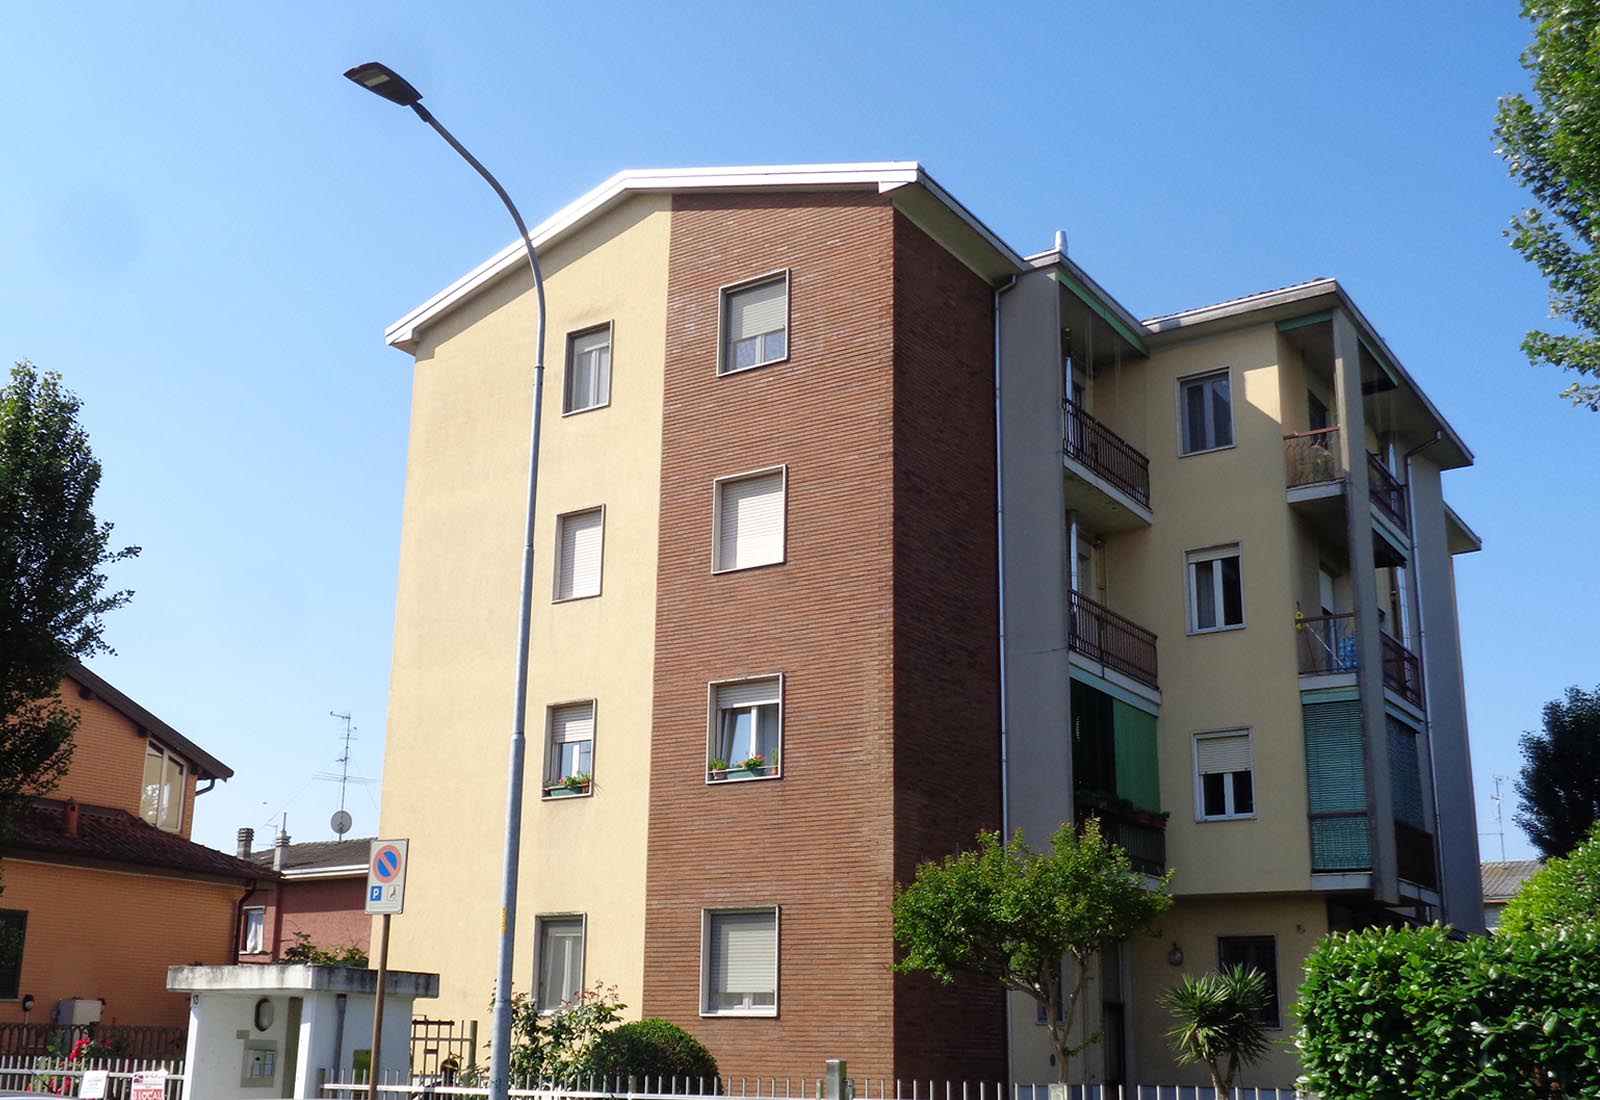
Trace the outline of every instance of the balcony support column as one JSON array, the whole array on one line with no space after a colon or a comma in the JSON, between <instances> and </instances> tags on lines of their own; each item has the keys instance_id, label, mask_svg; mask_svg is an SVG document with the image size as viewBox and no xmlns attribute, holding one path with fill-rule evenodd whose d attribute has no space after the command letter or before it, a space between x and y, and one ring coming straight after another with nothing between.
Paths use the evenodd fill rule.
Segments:
<instances>
[{"instance_id":1,"label":"balcony support column","mask_svg":"<svg viewBox=\"0 0 1600 1100\"><path fill-rule=\"evenodd\" d=\"M1346 477L1349 558L1357 658L1357 680L1362 716L1364 758L1367 781L1367 808L1372 864L1372 886L1376 902L1391 905L1399 903L1396 846L1388 751L1374 557L1359 340L1355 324L1344 309L1334 309L1331 318L1335 398L1338 408L1339 446Z\"/></svg>"}]
</instances>

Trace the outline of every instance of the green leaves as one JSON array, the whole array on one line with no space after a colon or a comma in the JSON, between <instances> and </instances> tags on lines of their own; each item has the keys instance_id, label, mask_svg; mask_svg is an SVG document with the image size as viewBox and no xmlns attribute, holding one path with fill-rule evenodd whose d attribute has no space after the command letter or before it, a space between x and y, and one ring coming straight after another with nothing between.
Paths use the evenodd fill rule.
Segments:
<instances>
[{"instance_id":1,"label":"green leaves","mask_svg":"<svg viewBox=\"0 0 1600 1100\"><path fill-rule=\"evenodd\" d=\"M1161 1003L1173 1016L1177 1024L1167 1033L1168 1042L1181 1064L1203 1063L1207 1066L1219 1095L1231 1089L1239 1067L1257 1062L1269 1050L1269 1042L1259 1017L1267 1002L1265 975L1257 969L1235 966L1218 973L1208 973L1198 978L1187 976L1161 998Z\"/></svg>"},{"instance_id":2,"label":"green leaves","mask_svg":"<svg viewBox=\"0 0 1600 1100\"><path fill-rule=\"evenodd\" d=\"M1501 99L1496 120L1497 152L1505 159L1511 176L1530 191L1538 205L1513 218L1507 235L1515 249L1540 269L1550 286L1551 316L1571 322L1578 334L1529 331L1522 347L1533 364L1549 363L1583 375L1600 376L1600 260L1595 253L1600 205L1600 9L1590 0L1527 0L1522 15L1536 23L1534 42L1521 60L1534 77L1532 101L1519 93ZM1561 396L1600 412L1600 384L1573 383Z\"/></svg>"},{"instance_id":3,"label":"green leaves","mask_svg":"<svg viewBox=\"0 0 1600 1100\"><path fill-rule=\"evenodd\" d=\"M1515 818L1544 857L1566 856L1585 840L1600 817L1600 688L1588 692L1574 686L1568 688L1564 699L1547 702L1542 711L1542 731L1525 733L1519 741L1525 762L1515 785L1521 804Z\"/></svg>"}]
</instances>

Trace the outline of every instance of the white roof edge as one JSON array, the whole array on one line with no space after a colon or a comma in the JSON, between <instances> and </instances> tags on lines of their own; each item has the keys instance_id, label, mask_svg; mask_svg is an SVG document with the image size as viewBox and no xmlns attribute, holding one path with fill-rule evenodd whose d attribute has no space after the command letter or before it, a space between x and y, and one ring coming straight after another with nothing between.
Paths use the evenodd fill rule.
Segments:
<instances>
[{"instance_id":1,"label":"white roof edge","mask_svg":"<svg viewBox=\"0 0 1600 1100\"><path fill-rule=\"evenodd\" d=\"M1016 255L927 177L915 160L843 164L786 165L628 170L618 173L563 208L530 230L529 236L536 249L545 247L629 192L644 193L666 191L736 189L777 186L796 187L876 186L880 192L921 181L1006 255ZM521 262L525 252L521 241L515 241L385 329L386 344L408 351L414 346L418 329Z\"/></svg>"},{"instance_id":2,"label":"white roof edge","mask_svg":"<svg viewBox=\"0 0 1600 1100\"><path fill-rule=\"evenodd\" d=\"M1476 551L1481 551L1483 547L1483 539L1474 529L1463 520L1453 507L1446 500L1443 504L1447 524L1454 524L1468 541L1474 545Z\"/></svg>"}]
</instances>

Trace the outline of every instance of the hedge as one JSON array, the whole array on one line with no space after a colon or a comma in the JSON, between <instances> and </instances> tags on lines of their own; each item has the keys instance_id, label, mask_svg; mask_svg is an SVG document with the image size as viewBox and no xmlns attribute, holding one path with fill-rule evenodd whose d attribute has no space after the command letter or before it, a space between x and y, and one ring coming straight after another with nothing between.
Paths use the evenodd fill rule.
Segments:
<instances>
[{"instance_id":1,"label":"hedge","mask_svg":"<svg viewBox=\"0 0 1600 1100\"><path fill-rule=\"evenodd\" d=\"M622 1025L601 1035L589 1051L590 1070L595 1076L616 1080L654 1078L717 1078L717 1064L707 1048L692 1035L680 1027L660 1018L648 1018Z\"/></svg>"}]
</instances>

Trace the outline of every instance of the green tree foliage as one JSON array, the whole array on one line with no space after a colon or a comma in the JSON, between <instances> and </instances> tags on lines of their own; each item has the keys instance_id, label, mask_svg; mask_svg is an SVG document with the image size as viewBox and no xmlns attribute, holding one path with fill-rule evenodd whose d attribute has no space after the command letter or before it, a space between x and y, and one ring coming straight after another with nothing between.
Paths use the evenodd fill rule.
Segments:
<instances>
[{"instance_id":1,"label":"green tree foliage","mask_svg":"<svg viewBox=\"0 0 1600 1100\"><path fill-rule=\"evenodd\" d=\"M525 993L513 994L512 1045L510 1056L510 1071L513 1081L571 1081L591 1074L591 1052L602 1035L618 1023L625 1007L618 998L615 987L597 982L592 988L584 990L574 1002L564 1004L553 1012L541 1012L534 998Z\"/></svg>"},{"instance_id":2,"label":"green tree foliage","mask_svg":"<svg viewBox=\"0 0 1600 1100\"><path fill-rule=\"evenodd\" d=\"M1564 700L1550 701L1543 709L1543 731L1526 731L1519 742L1525 761L1516 785L1521 805L1515 819L1544 857L1566 856L1584 841L1600 818L1600 688L1588 692L1569 686Z\"/></svg>"},{"instance_id":3,"label":"green tree foliage","mask_svg":"<svg viewBox=\"0 0 1600 1100\"><path fill-rule=\"evenodd\" d=\"M1050 839L1048 851L1035 851L1024 842L1020 831L1006 844L997 832L980 832L976 849L919 866L914 883L898 886L893 906L894 934L906 955L895 967L900 972L927 971L949 984L962 972L996 980L1009 990L1025 993L1043 1006L1060 1080L1066 1082L1068 1061L1096 1038L1074 1048L1068 1041L1095 955L1134 934L1157 934L1156 923L1171 905L1165 877L1153 891L1131 867L1126 852L1102 838L1098 819L1090 818L1080 831L1065 823ZM1061 962L1072 961L1073 987L1064 989Z\"/></svg>"},{"instance_id":4,"label":"green tree foliage","mask_svg":"<svg viewBox=\"0 0 1600 1100\"><path fill-rule=\"evenodd\" d=\"M1589 838L1568 857L1549 860L1544 868L1526 882L1516 897L1506 905L1497 931L1497 935L1537 935L1569 927L1600 927L1600 826L1597 826Z\"/></svg>"},{"instance_id":5,"label":"green tree foliage","mask_svg":"<svg viewBox=\"0 0 1600 1100\"><path fill-rule=\"evenodd\" d=\"M130 591L106 591L105 567L138 554L138 548L111 549L112 524L97 521L92 506L102 472L77 417L81 402L52 373L42 373L26 361L15 364L9 383L0 388L0 847L21 800L52 790L68 766L77 718L55 695L73 660L109 651L102 638L103 616L129 601Z\"/></svg>"},{"instance_id":6,"label":"green tree foliage","mask_svg":"<svg viewBox=\"0 0 1600 1100\"><path fill-rule=\"evenodd\" d=\"M683 1028L659 1018L649 1018L624 1024L599 1036L590 1050L588 1074L617 1084L625 1084L629 1078L637 1078L642 1089L649 1091L647 1080L682 1078L694 1080L715 1080L718 1075L717 1063L705 1046Z\"/></svg>"},{"instance_id":7,"label":"green tree foliage","mask_svg":"<svg viewBox=\"0 0 1600 1100\"><path fill-rule=\"evenodd\" d=\"M1442 926L1376 930L1327 936L1309 957L1297 1005L1302 1029L1297 1040L1305 1073L1300 1086L1313 1093L1342 1100L1506 1100L1536 1096L1548 1099L1600 1096L1600 928L1593 923L1544 933L1456 939Z\"/></svg>"},{"instance_id":8,"label":"green tree foliage","mask_svg":"<svg viewBox=\"0 0 1600 1100\"><path fill-rule=\"evenodd\" d=\"M1569 321L1579 331L1572 335L1530 330L1522 346L1533 364L1549 363L1589 378L1600 378L1600 258L1595 253L1600 209L1600 7L1591 0L1524 0L1523 15L1535 24L1534 40L1521 59L1533 78L1532 99L1517 93L1500 99L1495 138L1512 176L1533 195L1536 205L1513 218L1509 234L1514 248L1541 271L1549 285L1552 317ZM1562 395L1600 412L1600 384L1574 382Z\"/></svg>"},{"instance_id":9,"label":"green tree foliage","mask_svg":"<svg viewBox=\"0 0 1600 1100\"><path fill-rule=\"evenodd\" d=\"M1259 1061L1268 1051L1269 1043L1260 1015L1267 1002L1265 975L1257 969L1235 966L1218 973L1184 977L1180 984L1163 995L1160 1002L1172 1014L1176 1025L1166 1034L1170 1045L1181 1064L1204 1064L1208 1069L1218 1096L1230 1095L1240 1068Z\"/></svg>"}]
</instances>

